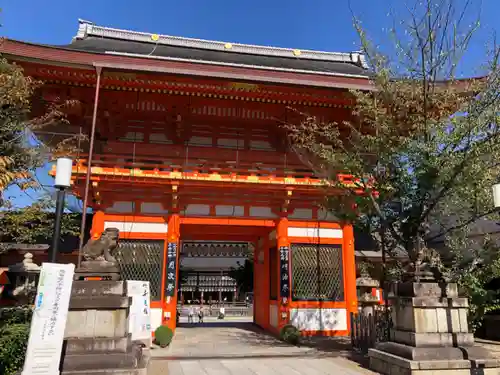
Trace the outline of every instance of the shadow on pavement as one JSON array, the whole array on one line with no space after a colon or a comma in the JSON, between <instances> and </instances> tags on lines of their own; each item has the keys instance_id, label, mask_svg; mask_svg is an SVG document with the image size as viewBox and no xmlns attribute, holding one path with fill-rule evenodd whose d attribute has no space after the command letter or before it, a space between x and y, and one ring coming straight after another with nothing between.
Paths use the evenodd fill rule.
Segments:
<instances>
[{"instance_id":1,"label":"shadow on pavement","mask_svg":"<svg viewBox=\"0 0 500 375\"><path fill-rule=\"evenodd\" d=\"M163 354L156 359L184 359L188 357L192 360L206 359L208 355L212 359L221 359L230 358L234 359L253 358L268 358L291 357L299 358L314 357L342 357L357 363L367 369L368 363L367 357L352 350L350 337L303 337L299 346L294 346L282 341L276 336L268 332L251 322L224 321L212 321L201 323L180 323L178 327L184 331L184 335L188 336L198 328L202 331L220 330L228 330L228 340L221 342L216 353L192 353L188 355L177 351ZM244 353L237 353L232 350L237 341L238 346L248 347L248 351ZM213 333L214 341L219 339L225 334ZM196 341L191 343L196 346Z\"/></svg>"}]
</instances>

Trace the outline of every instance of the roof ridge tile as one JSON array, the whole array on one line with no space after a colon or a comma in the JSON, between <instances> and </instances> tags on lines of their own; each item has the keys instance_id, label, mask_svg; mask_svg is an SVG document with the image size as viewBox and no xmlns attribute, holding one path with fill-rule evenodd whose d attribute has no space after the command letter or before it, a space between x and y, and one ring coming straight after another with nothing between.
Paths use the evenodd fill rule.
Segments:
<instances>
[{"instance_id":1,"label":"roof ridge tile","mask_svg":"<svg viewBox=\"0 0 500 375\"><path fill-rule=\"evenodd\" d=\"M348 63L359 66L363 68L367 68L366 61L364 55L358 51L345 53L295 49L288 48L264 46L199 39L157 34L100 26L96 25L92 22L85 20L79 19L79 26L77 34L73 39L76 40L94 36L105 38L126 40L136 42L175 46L219 51L267 56L286 57L294 59L316 60Z\"/></svg>"}]
</instances>

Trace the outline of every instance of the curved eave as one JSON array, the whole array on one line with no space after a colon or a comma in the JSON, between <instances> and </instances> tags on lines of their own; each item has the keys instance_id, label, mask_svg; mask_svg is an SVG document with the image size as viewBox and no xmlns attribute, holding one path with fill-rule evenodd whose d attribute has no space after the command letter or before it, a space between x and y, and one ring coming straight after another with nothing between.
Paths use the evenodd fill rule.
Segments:
<instances>
[{"instance_id":1,"label":"curved eave","mask_svg":"<svg viewBox=\"0 0 500 375\"><path fill-rule=\"evenodd\" d=\"M369 90L374 88L368 77L362 77L328 74L283 71L275 69L269 70L264 67L254 68L221 65L214 63L200 63L177 61L165 59L152 59L145 57L138 57L84 52L49 46L45 46L4 39L0 45L0 53L12 60L27 61L50 65L69 66L80 69L85 68L101 67L107 69L126 70L192 76L217 78L248 81L329 88L335 88Z\"/></svg>"}]
</instances>

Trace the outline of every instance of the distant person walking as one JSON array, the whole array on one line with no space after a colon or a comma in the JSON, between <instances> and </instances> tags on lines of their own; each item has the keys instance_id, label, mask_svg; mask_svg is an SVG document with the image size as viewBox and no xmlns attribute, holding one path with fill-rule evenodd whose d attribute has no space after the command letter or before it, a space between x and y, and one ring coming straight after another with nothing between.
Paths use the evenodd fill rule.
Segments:
<instances>
[{"instance_id":1,"label":"distant person walking","mask_svg":"<svg viewBox=\"0 0 500 375\"><path fill-rule=\"evenodd\" d=\"M219 314L218 319L224 319L225 314L225 310L224 306L221 306L219 310Z\"/></svg>"},{"instance_id":2,"label":"distant person walking","mask_svg":"<svg viewBox=\"0 0 500 375\"><path fill-rule=\"evenodd\" d=\"M198 323L203 323L204 313L202 308L201 307L198 311Z\"/></svg>"},{"instance_id":3,"label":"distant person walking","mask_svg":"<svg viewBox=\"0 0 500 375\"><path fill-rule=\"evenodd\" d=\"M188 323L194 323L194 310L192 306L190 306L188 312Z\"/></svg>"}]
</instances>

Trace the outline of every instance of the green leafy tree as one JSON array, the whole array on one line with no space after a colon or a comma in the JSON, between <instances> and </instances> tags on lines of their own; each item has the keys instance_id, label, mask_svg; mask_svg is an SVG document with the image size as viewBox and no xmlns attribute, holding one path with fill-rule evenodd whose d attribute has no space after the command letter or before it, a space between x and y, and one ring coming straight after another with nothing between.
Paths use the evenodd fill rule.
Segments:
<instances>
[{"instance_id":1,"label":"green leafy tree","mask_svg":"<svg viewBox=\"0 0 500 375\"><path fill-rule=\"evenodd\" d=\"M0 251L8 249L7 243L23 243L30 244L42 241L48 241L52 238L54 218L54 200L50 197L43 197L30 205L19 209L7 210L0 213L0 237L4 246L0 246ZM79 222L81 217L81 213L72 213L70 212L63 215L61 222L61 235L65 236L69 235L74 236L79 236Z\"/></svg>"},{"instance_id":2,"label":"green leafy tree","mask_svg":"<svg viewBox=\"0 0 500 375\"><path fill-rule=\"evenodd\" d=\"M31 104L42 84L24 75L23 70L18 66L0 57L0 207L2 211L0 215L0 233L2 242L7 240L31 243L37 239L51 237L53 222L50 212L53 206L52 200L45 197L35 202L29 207L13 210L10 200L5 196L5 192L8 188L16 186L22 191L41 188L35 174L36 170L49 161L52 156L74 151L76 137L68 138L51 147L39 141L35 135L36 131L48 126L67 123L66 114L79 104L75 101L68 101L46 105L46 110L42 116L34 117L31 110ZM73 225L74 219L71 215L63 220L63 233L72 233L75 228Z\"/></svg>"},{"instance_id":3,"label":"green leafy tree","mask_svg":"<svg viewBox=\"0 0 500 375\"><path fill-rule=\"evenodd\" d=\"M387 250L389 254L399 251L407 252L413 266L405 274L424 278L423 267L426 259L440 263L438 257L449 266L441 270L463 284L467 278L451 263L459 261L455 254L462 254L461 266L473 264L475 260L465 254L471 249L484 249L491 254L483 239L468 235L481 221L493 218L491 187L499 176L500 138L499 118L500 92L500 78L497 62L499 50L495 44L492 49L489 64L478 79L460 79L457 73L475 30L480 26L475 20L464 28L474 10L467 6L459 10L453 0L426 0L407 5L408 20L396 14L394 27L391 31L393 43L385 54L371 44L357 18L354 23L360 37L363 52L370 70L373 91L351 91L352 117L344 122L321 123L315 117L305 114L301 124L287 124L293 147L302 159L339 194L328 194L325 204L339 219L354 222L371 234L378 248ZM343 185L336 176L340 172L352 175L356 189Z\"/></svg>"}]
</instances>

